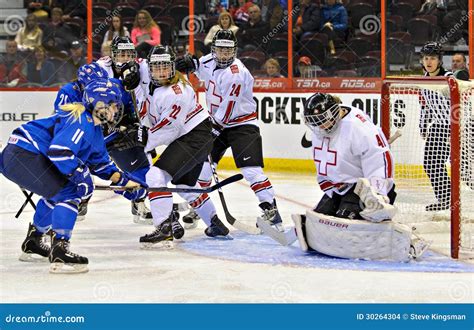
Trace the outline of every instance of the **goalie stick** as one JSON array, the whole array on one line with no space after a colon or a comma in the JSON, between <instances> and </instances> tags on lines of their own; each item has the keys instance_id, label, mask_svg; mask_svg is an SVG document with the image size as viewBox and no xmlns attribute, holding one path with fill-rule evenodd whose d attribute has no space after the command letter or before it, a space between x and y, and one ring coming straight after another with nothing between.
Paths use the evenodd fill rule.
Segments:
<instances>
[{"instance_id":1,"label":"goalie stick","mask_svg":"<svg viewBox=\"0 0 474 330\"><path fill-rule=\"evenodd\" d=\"M248 225L236 220L230 213L228 209L222 189L219 186L218 191L219 197L222 205L227 222L236 228L240 230L253 235L257 235L261 234L261 230L255 226ZM213 178L216 184L219 185L219 179L214 164L210 155L209 155L208 159L212 172Z\"/></svg>"},{"instance_id":2,"label":"goalie stick","mask_svg":"<svg viewBox=\"0 0 474 330\"><path fill-rule=\"evenodd\" d=\"M242 179L244 175L240 174L236 174L212 186L205 188L191 188L169 187L148 187L147 190L149 192L168 192L177 193L181 192L188 193L209 193L219 189L224 186L233 183ZM114 190L123 191L129 189L122 186L114 186L95 186L95 190Z\"/></svg>"}]
</instances>

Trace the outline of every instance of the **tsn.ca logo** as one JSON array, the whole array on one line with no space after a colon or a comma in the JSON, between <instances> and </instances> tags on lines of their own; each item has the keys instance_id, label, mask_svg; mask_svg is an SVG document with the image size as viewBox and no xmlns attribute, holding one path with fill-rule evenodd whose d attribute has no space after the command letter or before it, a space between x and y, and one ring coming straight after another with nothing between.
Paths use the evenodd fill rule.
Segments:
<instances>
[{"instance_id":1,"label":"tsn.ca logo","mask_svg":"<svg viewBox=\"0 0 474 330\"><path fill-rule=\"evenodd\" d=\"M321 81L318 79L297 79L296 82L297 88L324 88L326 89L331 87L331 83L328 81Z\"/></svg>"}]
</instances>

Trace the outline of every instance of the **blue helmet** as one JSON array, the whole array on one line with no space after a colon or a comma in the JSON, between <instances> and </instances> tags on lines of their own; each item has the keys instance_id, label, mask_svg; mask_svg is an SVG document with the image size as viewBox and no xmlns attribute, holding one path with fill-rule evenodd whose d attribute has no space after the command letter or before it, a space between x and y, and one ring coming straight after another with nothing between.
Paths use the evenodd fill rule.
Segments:
<instances>
[{"instance_id":1,"label":"blue helmet","mask_svg":"<svg viewBox=\"0 0 474 330\"><path fill-rule=\"evenodd\" d=\"M108 76L107 71L100 66L96 63L92 63L90 64L86 64L80 67L77 72L77 80L83 90L85 86L86 86L91 82L98 79L106 79Z\"/></svg>"},{"instance_id":2,"label":"blue helmet","mask_svg":"<svg viewBox=\"0 0 474 330\"><path fill-rule=\"evenodd\" d=\"M92 113L94 117L99 120L101 124L105 124L111 127L115 126L122 118L123 114L122 92L118 84L108 79L98 79L93 81L85 86L82 102L86 109Z\"/></svg>"}]
</instances>

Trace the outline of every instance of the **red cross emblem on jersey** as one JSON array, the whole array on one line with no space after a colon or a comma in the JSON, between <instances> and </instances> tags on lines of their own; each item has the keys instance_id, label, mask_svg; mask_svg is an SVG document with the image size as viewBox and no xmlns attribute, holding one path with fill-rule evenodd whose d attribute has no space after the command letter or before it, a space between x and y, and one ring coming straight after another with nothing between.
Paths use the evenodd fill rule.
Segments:
<instances>
[{"instance_id":1,"label":"red cross emblem on jersey","mask_svg":"<svg viewBox=\"0 0 474 330\"><path fill-rule=\"evenodd\" d=\"M210 80L207 89L206 87L206 92L212 89L212 97L208 103L209 104L210 104L209 108L209 112L212 114L216 112L219 107L219 106L222 101L222 97L217 93L216 89L216 85L214 81ZM216 101L217 103L217 104L215 103Z\"/></svg>"},{"instance_id":2,"label":"red cross emblem on jersey","mask_svg":"<svg viewBox=\"0 0 474 330\"><path fill-rule=\"evenodd\" d=\"M337 151L329 149L330 141L330 137L324 137L320 147L315 146L313 150L314 154L313 158L318 165L318 174L326 176L327 172L328 166L335 166L337 163Z\"/></svg>"}]
</instances>

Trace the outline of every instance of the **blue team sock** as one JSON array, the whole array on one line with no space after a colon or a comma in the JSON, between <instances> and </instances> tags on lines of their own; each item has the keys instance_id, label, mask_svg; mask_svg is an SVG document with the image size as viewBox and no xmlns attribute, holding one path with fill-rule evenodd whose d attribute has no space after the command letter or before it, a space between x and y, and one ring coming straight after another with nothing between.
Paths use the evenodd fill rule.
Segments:
<instances>
[{"instance_id":1,"label":"blue team sock","mask_svg":"<svg viewBox=\"0 0 474 330\"><path fill-rule=\"evenodd\" d=\"M33 223L36 228L39 232L44 233L48 231L51 227L52 223L52 216L54 208L54 204L47 201L42 197L37 204L36 210L33 219Z\"/></svg>"},{"instance_id":2,"label":"blue team sock","mask_svg":"<svg viewBox=\"0 0 474 330\"><path fill-rule=\"evenodd\" d=\"M75 204L66 202L61 202L56 204L54 208L52 219L52 227L55 233L57 238L64 238L69 240L71 236L77 216L78 208Z\"/></svg>"}]
</instances>

